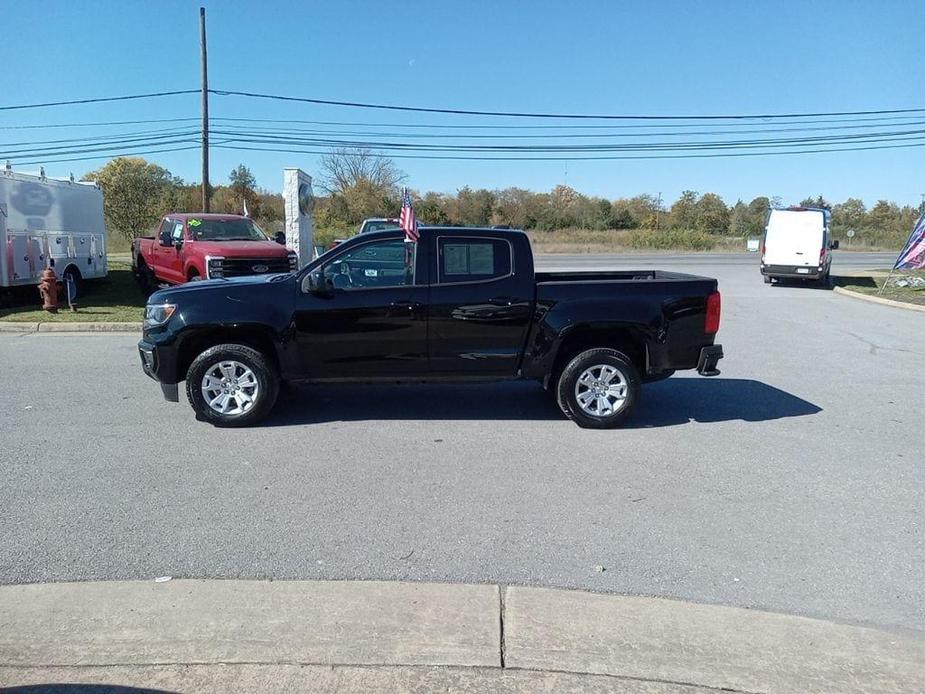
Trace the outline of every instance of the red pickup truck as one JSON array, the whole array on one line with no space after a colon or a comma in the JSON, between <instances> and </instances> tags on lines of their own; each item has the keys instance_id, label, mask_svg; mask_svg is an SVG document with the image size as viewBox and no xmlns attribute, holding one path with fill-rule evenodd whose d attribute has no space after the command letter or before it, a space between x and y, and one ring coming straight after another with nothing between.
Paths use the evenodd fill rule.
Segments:
<instances>
[{"instance_id":1,"label":"red pickup truck","mask_svg":"<svg viewBox=\"0 0 925 694\"><path fill-rule=\"evenodd\" d=\"M285 249L285 234L280 232L272 240L249 218L237 215L184 213L165 215L155 236L136 238L131 251L133 272L143 292L148 295L164 284L176 285L195 280L275 273L286 273L299 269L296 252Z\"/></svg>"}]
</instances>

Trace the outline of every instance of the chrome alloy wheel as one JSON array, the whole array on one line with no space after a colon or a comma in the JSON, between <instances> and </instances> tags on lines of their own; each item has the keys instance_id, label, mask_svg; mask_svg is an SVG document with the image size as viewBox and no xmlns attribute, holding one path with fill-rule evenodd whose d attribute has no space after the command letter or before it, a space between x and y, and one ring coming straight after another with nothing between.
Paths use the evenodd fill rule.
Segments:
<instances>
[{"instance_id":1,"label":"chrome alloy wheel","mask_svg":"<svg viewBox=\"0 0 925 694\"><path fill-rule=\"evenodd\" d=\"M233 416L243 414L253 407L259 395L259 385L255 374L248 366L236 361L221 361L209 368L202 380L201 387L203 397L211 409L220 414Z\"/></svg>"},{"instance_id":2,"label":"chrome alloy wheel","mask_svg":"<svg viewBox=\"0 0 925 694\"><path fill-rule=\"evenodd\" d=\"M625 404L628 392L628 385L626 377L616 366L600 364L585 369L576 381L575 390L575 397L578 404L585 413L597 417L603 417L612 415L619 411Z\"/></svg>"}]
</instances>

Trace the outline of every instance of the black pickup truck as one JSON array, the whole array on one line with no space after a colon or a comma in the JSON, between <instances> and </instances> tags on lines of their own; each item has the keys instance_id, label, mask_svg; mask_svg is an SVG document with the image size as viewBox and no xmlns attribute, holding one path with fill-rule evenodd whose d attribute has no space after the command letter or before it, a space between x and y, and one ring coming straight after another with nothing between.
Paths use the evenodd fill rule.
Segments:
<instances>
[{"instance_id":1,"label":"black pickup truck","mask_svg":"<svg viewBox=\"0 0 925 694\"><path fill-rule=\"evenodd\" d=\"M612 428L626 420L639 400L642 383L668 377L676 370L696 368L703 376L716 375L722 348L714 343L720 320L720 296L714 279L661 271L535 272L529 239L522 231L424 227L417 242L406 242L399 229L360 235L336 247L296 273L201 281L153 293L146 307L144 333L139 348L144 372L160 382L166 399L178 402L178 384L185 379L188 398L200 419L223 426L250 425L268 414L274 405L281 382L383 382L537 380L554 393L564 414L583 427Z\"/></svg>"}]
</instances>

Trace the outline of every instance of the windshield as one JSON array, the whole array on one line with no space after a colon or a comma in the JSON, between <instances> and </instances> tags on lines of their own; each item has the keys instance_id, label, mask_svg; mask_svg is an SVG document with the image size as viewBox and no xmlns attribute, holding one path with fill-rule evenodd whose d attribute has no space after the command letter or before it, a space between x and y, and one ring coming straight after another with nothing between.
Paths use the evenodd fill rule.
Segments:
<instances>
[{"instance_id":1,"label":"windshield","mask_svg":"<svg viewBox=\"0 0 925 694\"><path fill-rule=\"evenodd\" d=\"M195 240L214 241L265 241L269 238L258 226L248 219L235 219L189 219L188 224L191 237Z\"/></svg>"},{"instance_id":2,"label":"windshield","mask_svg":"<svg viewBox=\"0 0 925 694\"><path fill-rule=\"evenodd\" d=\"M387 221L376 221L372 222L367 222L364 229L365 233L397 228L398 224L397 222Z\"/></svg>"}]
</instances>

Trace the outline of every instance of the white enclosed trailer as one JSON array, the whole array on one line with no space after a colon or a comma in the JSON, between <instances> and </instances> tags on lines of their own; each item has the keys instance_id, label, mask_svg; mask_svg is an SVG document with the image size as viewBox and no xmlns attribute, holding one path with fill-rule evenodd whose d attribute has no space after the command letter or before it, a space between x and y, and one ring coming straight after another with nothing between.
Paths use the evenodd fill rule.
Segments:
<instances>
[{"instance_id":1,"label":"white enclosed trailer","mask_svg":"<svg viewBox=\"0 0 925 694\"><path fill-rule=\"evenodd\" d=\"M0 248L3 255L0 264L0 288L37 284L44 268L50 265L63 280L70 276L77 284L82 280L105 277L107 272L106 234L104 225L102 192L97 184L16 172L6 169L0 171Z\"/></svg>"}]
</instances>

